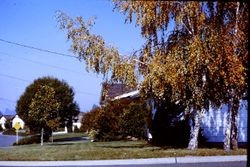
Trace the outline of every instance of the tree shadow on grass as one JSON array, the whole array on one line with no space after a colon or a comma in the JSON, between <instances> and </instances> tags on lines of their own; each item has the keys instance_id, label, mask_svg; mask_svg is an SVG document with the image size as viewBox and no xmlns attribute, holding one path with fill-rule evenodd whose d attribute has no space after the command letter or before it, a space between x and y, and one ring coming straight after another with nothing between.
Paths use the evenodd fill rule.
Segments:
<instances>
[{"instance_id":1,"label":"tree shadow on grass","mask_svg":"<svg viewBox=\"0 0 250 167\"><path fill-rule=\"evenodd\" d=\"M61 142L74 141L86 141L90 140L84 137L72 137L74 138L70 137L72 138L66 138L58 139L54 139L54 142Z\"/></svg>"},{"instance_id":2,"label":"tree shadow on grass","mask_svg":"<svg viewBox=\"0 0 250 167\"><path fill-rule=\"evenodd\" d=\"M140 148L144 148L150 146L146 144L138 144L136 145L118 145L116 146L112 145L98 146L96 147L106 148L119 149L123 149L123 148L127 149Z\"/></svg>"},{"instance_id":3,"label":"tree shadow on grass","mask_svg":"<svg viewBox=\"0 0 250 167\"><path fill-rule=\"evenodd\" d=\"M69 138L55 139L54 138L53 143L49 143L49 145L55 145L53 146L58 145L72 145L77 143L75 142L82 141L89 141L89 139L84 137L74 137L72 138L73 137Z\"/></svg>"},{"instance_id":4,"label":"tree shadow on grass","mask_svg":"<svg viewBox=\"0 0 250 167\"><path fill-rule=\"evenodd\" d=\"M61 143L51 143L47 145L52 146L59 146L68 145L72 145L76 143L68 142L63 142Z\"/></svg>"}]
</instances>

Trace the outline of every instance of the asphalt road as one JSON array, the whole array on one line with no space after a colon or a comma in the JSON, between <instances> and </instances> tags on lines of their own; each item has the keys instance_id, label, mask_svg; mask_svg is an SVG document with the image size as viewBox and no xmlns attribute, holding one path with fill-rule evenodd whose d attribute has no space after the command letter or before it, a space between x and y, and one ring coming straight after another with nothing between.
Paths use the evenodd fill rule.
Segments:
<instances>
[{"instance_id":1,"label":"asphalt road","mask_svg":"<svg viewBox=\"0 0 250 167\"><path fill-rule=\"evenodd\" d=\"M7 147L12 146L13 143L16 142L16 136L14 135L15 136L11 135L2 135L0 132L0 147ZM19 140L21 138L19 135Z\"/></svg>"},{"instance_id":2,"label":"asphalt road","mask_svg":"<svg viewBox=\"0 0 250 167\"><path fill-rule=\"evenodd\" d=\"M93 167L246 167L246 162L219 162L221 163L215 162L213 162L208 163L190 163L174 164L160 164L140 165L122 165L100 166L90 166Z\"/></svg>"},{"instance_id":3,"label":"asphalt road","mask_svg":"<svg viewBox=\"0 0 250 167\"><path fill-rule=\"evenodd\" d=\"M89 167L246 167L246 161L238 161L236 162L215 162L197 163L189 163L171 164L153 164L145 165L147 164L139 165L140 164L132 165L131 164L125 165L93 165L95 166L90 165ZM72 165L68 166L59 166L61 167L80 167L82 166L80 165ZM50 167L59 167L57 166L49 166ZM45 167L45 166L37 166L40 167ZM86 167L87 166L83 166L81 167ZM25 167L27 166L22 166ZM46 167L49 167L47 166Z\"/></svg>"}]
</instances>

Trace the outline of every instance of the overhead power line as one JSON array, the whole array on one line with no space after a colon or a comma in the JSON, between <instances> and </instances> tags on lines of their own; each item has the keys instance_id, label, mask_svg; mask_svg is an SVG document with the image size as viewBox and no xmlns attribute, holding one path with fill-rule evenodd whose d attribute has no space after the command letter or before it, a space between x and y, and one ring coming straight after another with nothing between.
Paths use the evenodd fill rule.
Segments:
<instances>
[{"instance_id":1,"label":"overhead power line","mask_svg":"<svg viewBox=\"0 0 250 167\"><path fill-rule=\"evenodd\" d=\"M84 73L76 71L66 68L65 68L58 66L52 65L38 61L36 61L25 58L15 56L8 53L5 53L0 51L0 54L10 56L14 58L20 59L22 60L36 64L42 65L43 66L47 66L53 68L62 70L73 73L80 75L83 75L88 76L94 78L101 78L98 76L94 76L88 73Z\"/></svg>"},{"instance_id":2,"label":"overhead power line","mask_svg":"<svg viewBox=\"0 0 250 167\"><path fill-rule=\"evenodd\" d=\"M6 77L12 79L22 81L28 83L30 83L30 81L20 78L5 74L0 73L0 76ZM74 91L77 93L82 94L96 96L100 96L98 95L93 93L77 90Z\"/></svg>"},{"instance_id":3,"label":"overhead power line","mask_svg":"<svg viewBox=\"0 0 250 167\"><path fill-rule=\"evenodd\" d=\"M12 76L5 74L0 73L0 76L2 76L16 80L22 81L27 83L31 82L30 81L20 78L13 76Z\"/></svg>"},{"instance_id":4,"label":"overhead power line","mask_svg":"<svg viewBox=\"0 0 250 167\"><path fill-rule=\"evenodd\" d=\"M3 101L9 102L12 103L16 103L16 101L12 100L6 98L0 97L0 100Z\"/></svg>"},{"instance_id":5,"label":"overhead power line","mask_svg":"<svg viewBox=\"0 0 250 167\"><path fill-rule=\"evenodd\" d=\"M18 46L19 46L31 49L36 50L43 52L45 52L58 55L63 56L76 58L77 57L68 54L57 52L49 50L36 47L32 46L19 43L10 41L0 38L0 41L3 42Z\"/></svg>"}]
</instances>

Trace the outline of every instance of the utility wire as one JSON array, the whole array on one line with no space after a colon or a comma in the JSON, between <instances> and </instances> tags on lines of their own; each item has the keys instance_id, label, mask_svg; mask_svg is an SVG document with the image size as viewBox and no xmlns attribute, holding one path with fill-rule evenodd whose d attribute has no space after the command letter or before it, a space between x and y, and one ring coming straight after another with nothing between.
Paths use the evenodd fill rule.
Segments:
<instances>
[{"instance_id":1,"label":"utility wire","mask_svg":"<svg viewBox=\"0 0 250 167\"><path fill-rule=\"evenodd\" d=\"M22 79L22 78L15 77L10 75L0 73L0 76L2 76L16 80L23 81L23 82L30 83L30 81ZM84 94L88 95L99 96L99 95L92 93L82 91L76 90L74 91L77 93Z\"/></svg>"},{"instance_id":2,"label":"utility wire","mask_svg":"<svg viewBox=\"0 0 250 167\"><path fill-rule=\"evenodd\" d=\"M19 43L10 41L0 38L0 41L3 42L18 46L19 46L31 49L41 51L41 52L45 52L58 55L63 56L77 58L77 57L67 54L57 52L49 50L36 47L32 46Z\"/></svg>"},{"instance_id":3,"label":"utility wire","mask_svg":"<svg viewBox=\"0 0 250 167\"><path fill-rule=\"evenodd\" d=\"M31 49L36 50L43 52L45 52L58 55L63 56L77 58L77 57L67 54L57 52L48 50L46 49L39 48L32 46L19 43L10 41L0 38L0 41L3 42L8 43L10 44L19 46ZM25 82L31 82L20 78L0 73L0 76L3 76L13 79ZM96 94L85 92L80 91L76 91L76 92L84 94L92 95L96 95ZM50 65L47 65L55 68L58 68L69 71L73 72L74 71L63 68ZM36 62L31 60L26 59L26 61L30 61L34 63L43 64L45 63Z\"/></svg>"},{"instance_id":4,"label":"utility wire","mask_svg":"<svg viewBox=\"0 0 250 167\"><path fill-rule=\"evenodd\" d=\"M0 100L13 103L16 103L16 101L12 100L6 98L0 97Z\"/></svg>"},{"instance_id":5,"label":"utility wire","mask_svg":"<svg viewBox=\"0 0 250 167\"><path fill-rule=\"evenodd\" d=\"M101 78L98 76L94 76L90 74L86 73L83 73L69 69L57 66L44 63L37 61L32 60L25 58L19 57L6 53L0 51L0 54L10 56L14 58L20 59L22 60L36 64L42 65L45 66L43 65L53 68L63 70L65 71L74 73L80 75L88 75L89 77L96 78Z\"/></svg>"},{"instance_id":6,"label":"utility wire","mask_svg":"<svg viewBox=\"0 0 250 167\"><path fill-rule=\"evenodd\" d=\"M30 83L30 81L20 78L9 75L0 73L0 76L2 76L13 79L21 81L28 83Z\"/></svg>"}]
</instances>

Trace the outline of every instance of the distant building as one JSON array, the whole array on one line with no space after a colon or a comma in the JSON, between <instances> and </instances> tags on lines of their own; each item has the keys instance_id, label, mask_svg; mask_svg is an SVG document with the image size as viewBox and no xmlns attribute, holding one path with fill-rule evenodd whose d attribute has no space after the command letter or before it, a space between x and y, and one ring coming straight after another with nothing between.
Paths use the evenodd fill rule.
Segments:
<instances>
[{"instance_id":1,"label":"distant building","mask_svg":"<svg viewBox=\"0 0 250 167\"><path fill-rule=\"evenodd\" d=\"M18 122L21 126L22 130L24 127L24 122L21 118L20 119L18 115L2 115L0 118L0 124L2 128L3 129L10 128L14 127L14 125ZM6 125L7 123L11 125L7 126Z\"/></svg>"},{"instance_id":2,"label":"distant building","mask_svg":"<svg viewBox=\"0 0 250 167\"><path fill-rule=\"evenodd\" d=\"M24 127L24 121L17 115L15 115L14 119L12 121L12 127L16 126L14 125L18 123L18 125L19 123L22 130Z\"/></svg>"},{"instance_id":3,"label":"distant building","mask_svg":"<svg viewBox=\"0 0 250 167\"><path fill-rule=\"evenodd\" d=\"M73 133L76 127L79 129L80 129L82 124L81 121L83 117L84 113L82 112L81 112L77 115L79 116L74 117L72 127L72 129Z\"/></svg>"},{"instance_id":4,"label":"distant building","mask_svg":"<svg viewBox=\"0 0 250 167\"><path fill-rule=\"evenodd\" d=\"M7 120L4 116L1 116L0 121L1 128L4 130L6 129L5 125Z\"/></svg>"}]
</instances>

